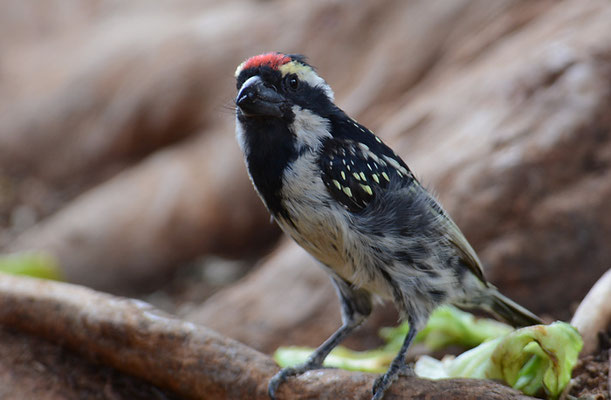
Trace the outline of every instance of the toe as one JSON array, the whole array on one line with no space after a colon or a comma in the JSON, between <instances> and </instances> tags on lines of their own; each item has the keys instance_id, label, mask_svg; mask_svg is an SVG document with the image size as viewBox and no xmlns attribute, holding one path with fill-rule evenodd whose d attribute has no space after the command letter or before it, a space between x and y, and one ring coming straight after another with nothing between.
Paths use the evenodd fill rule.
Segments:
<instances>
[{"instance_id":1,"label":"toe","mask_svg":"<svg viewBox=\"0 0 611 400\"><path fill-rule=\"evenodd\" d=\"M372 389L372 393L373 393L375 397L375 394L380 391L379 390L382 385L385 375L379 375L374 382Z\"/></svg>"},{"instance_id":2,"label":"toe","mask_svg":"<svg viewBox=\"0 0 611 400\"><path fill-rule=\"evenodd\" d=\"M275 395L278 388L282 383L292 376L300 375L307 371L320 368L321 367L317 365L306 364L296 367L287 367L282 369L271 378L268 385L268 394L271 399L274 400L276 399Z\"/></svg>"},{"instance_id":3,"label":"toe","mask_svg":"<svg viewBox=\"0 0 611 400\"><path fill-rule=\"evenodd\" d=\"M416 375L412 364L406 364L400 369L399 374L400 376L409 377L417 376Z\"/></svg>"}]
</instances>

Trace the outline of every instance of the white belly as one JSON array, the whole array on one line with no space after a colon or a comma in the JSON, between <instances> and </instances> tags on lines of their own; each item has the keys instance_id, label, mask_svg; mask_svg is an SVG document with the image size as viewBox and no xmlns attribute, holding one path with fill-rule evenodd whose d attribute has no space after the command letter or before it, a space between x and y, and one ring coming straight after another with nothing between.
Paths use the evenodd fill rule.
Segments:
<instances>
[{"instance_id":1,"label":"white belly","mask_svg":"<svg viewBox=\"0 0 611 400\"><path fill-rule=\"evenodd\" d=\"M345 210L329 194L312 159L313 155L304 157L296 162L306 164L295 168L285 174L283 189L283 204L293 223L278 216L278 222L283 231L293 238L296 242L335 274L350 283L387 299L392 298L387 284L379 273L370 273L374 268L369 240L355 231Z\"/></svg>"}]
</instances>

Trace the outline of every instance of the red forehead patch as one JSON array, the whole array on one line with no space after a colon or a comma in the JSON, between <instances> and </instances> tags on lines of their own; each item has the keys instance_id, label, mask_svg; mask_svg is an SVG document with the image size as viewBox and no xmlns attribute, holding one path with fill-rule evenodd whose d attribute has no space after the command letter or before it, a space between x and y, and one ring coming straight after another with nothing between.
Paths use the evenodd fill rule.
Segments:
<instances>
[{"instance_id":1,"label":"red forehead patch","mask_svg":"<svg viewBox=\"0 0 611 400\"><path fill-rule=\"evenodd\" d=\"M267 66L273 69L277 69L278 67L287 63L291 61L290 57L283 54L277 53L267 53L255 56L248 59L243 65L242 69L254 68L262 66Z\"/></svg>"}]
</instances>

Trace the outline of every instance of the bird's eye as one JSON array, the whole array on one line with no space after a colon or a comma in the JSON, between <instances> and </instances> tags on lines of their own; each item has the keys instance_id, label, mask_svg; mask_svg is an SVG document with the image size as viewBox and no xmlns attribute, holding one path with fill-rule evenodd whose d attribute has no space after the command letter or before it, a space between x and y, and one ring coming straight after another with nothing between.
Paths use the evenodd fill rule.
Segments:
<instances>
[{"instance_id":1,"label":"bird's eye","mask_svg":"<svg viewBox=\"0 0 611 400\"><path fill-rule=\"evenodd\" d=\"M291 75L287 77L286 81L288 88L290 88L292 90L297 90L299 87L299 81L297 77L293 75Z\"/></svg>"}]
</instances>

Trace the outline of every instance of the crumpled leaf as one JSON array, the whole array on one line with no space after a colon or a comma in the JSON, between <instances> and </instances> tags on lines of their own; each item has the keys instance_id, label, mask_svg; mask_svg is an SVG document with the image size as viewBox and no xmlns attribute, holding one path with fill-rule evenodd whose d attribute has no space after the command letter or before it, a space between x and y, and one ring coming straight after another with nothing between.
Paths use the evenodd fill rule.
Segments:
<instances>
[{"instance_id":1,"label":"crumpled leaf","mask_svg":"<svg viewBox=\"0 0 611 400\"><path fill-rule=\"evenodd\" d=\"M21 253L16 253L0 255L0 273L6 273L14 275L25 275L38 278L56 280L61 280L61 272L55 258L45 253L37 252L25 252Z\"/></svg>"},{"instance_id":2,"label":"crumpled leaf","mask_svg":"<svg viewBox=\"0 0 611 400\"><path fill-rule=\"evenodd\" d=\"M511 326L491 319L483 318L477 318L471 314L460 310L452 306L440 306L432 313L425 328L416 335L415 342L421 342L434 351L452 345L458 345L467 348L472 348L485 341L505 335L513 330ZM399 350L409 329L408 323L404 322L397 327L387 328L382 328L379 335L387 341L389 349Z\"/></svg>"},{"instance_id":3,"label":"crumpled leaf","mask_svg":"<svg viewBox=\"0 0 611 400\"><path fill-rule=\"evenodd\" d=\"M477 319L470 314L449 306L443 306L434 311L425 329L415 338L435 350L453 343L467 347L477 346L456 357L446 356L440 361L428 356L421 356L415 366L415 372L419 376L431 379L439 379L457 377L501 380L528 395L545 395L551 398L557 398L569 381L583 343L580 335L571 325L562 322L528 327L517 330L496 321L487 319ZM409 327L405 323L395 328L382 328L381 335L388 343L380 349L360 352L349 350L340 346L333 350L324 362L325 366L376 373L385 372L402 344ZM278 348L274 356L279 365L283 367L304 363L314 349L301 347Z\"/></svg>"},{"instance_id":4,"label":"crumpled leaf","mask_svg":"<svg viewBox=\"0 0 611 400\"><path fill-rule=\"evenodd\" d=\"M579 353L583 345L581 337L575 328L565 322L556 322L549 325L538 325L519 329L504 336L484 343L454 358L449 356L440 361L424 356L419 359L415 366L415 371L418 376L434 379L457 377L493 379L501 380L528 395L536 395L544 393L548 397L556 399L569 381Z\"/></svg>"},{"instance_id":5,"label":"crumpled leaf","mask_svg":"<svg viewBox=\"0 0 611 400\"><path fill-rule=\"evenodd\" d=\"M425 329L416 336L415 341L424 343L433 350L452 344L461 345L465 347L473 347L488 339L495 338L511 332L513 328L505 324L489 319L477 319L471 314L450 306L443 306L436 309L430 317ZM401 346L409 329L409 324L405 322L396 327L380 329L380 336L387 342L385 346L375 350L365 351L353 351L341 346L336 347L325 360L324 365L330 367L378 373L385 372ZM314 349L302 347L281 347L275 352L274 357L277 363L283 367L304 363Z\"/></svg>"}]
</instances>

